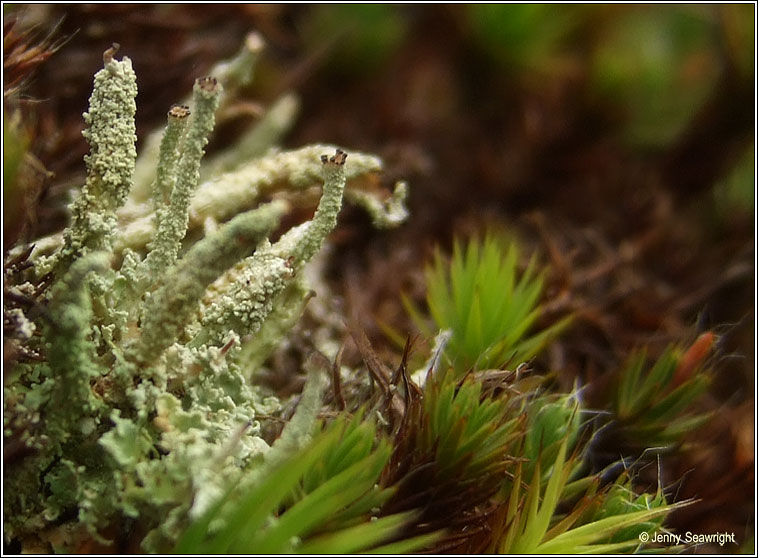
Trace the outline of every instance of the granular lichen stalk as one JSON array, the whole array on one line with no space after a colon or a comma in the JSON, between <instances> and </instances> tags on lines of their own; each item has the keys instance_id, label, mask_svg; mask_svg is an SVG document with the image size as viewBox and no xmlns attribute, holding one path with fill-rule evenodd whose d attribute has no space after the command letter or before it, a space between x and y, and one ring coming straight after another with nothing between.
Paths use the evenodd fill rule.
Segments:
<instances>
[{"instance_id":1,"label":"granular lichen stalk","mask_svg":"<svg viewBox=\"0 0 758 558\"><path fill-rule=\"evenodd\" d=\"M176 170L181 154L179 147L187 128L188 119L191 113L189 107L185 105L175 105L168 111L167 124L161 143L156 179L153 185L152 196L155 215L155 227L157 231L163 231L164 237L168 228L167 219L171 218L170 207L171 196L176 182ZM160 252L152 249L157 248L152 242L149 247L152 251L153 256L148 257L147 264L152 277L158 277L165 264L166 260L160 257ZM167 242L163 238L164 246ZM163 249L169 250L170 246Z\"/></svg>"},{"instance_id":2,"label":"granular lichen stalk","mask_svg":"<svg viewBox=\"0 0 758 558\"><path fill-rule=\"evenodd\" d=\"M213 288L213 296L201 311L200 327L192 343L222 343L230 328L242 335L257 332L271 313L280 296L290 284L294 286L291 280L302 266L306 264L320 248L326 237L336 224L337 216L341 207L345 184L345 162L348 154L337 148L334 156L321 155L324 185L321 199L312 220L290 230L274 245L262 248L244 261L227 277L222 277ZM299 296L288 301L288 306L297 306Z\"/></svg>"},{"instance_id":3,"label":"granular lichen stalk","mask_svg":"<svg viewBox=\"0 0 758 558\"><path fill-rule=\"evenodd\" d=\"M176 167L180 157L179 145L184 135L191 112L189 107L185 105L175 105L167 112L167 125L162 139L156 179L153 188L153 203L156 211L169 203L176 179Z\"/></svg>"},{"instance_id":4,"label":"granular lichen stalk","mask_svg":"<svg viewBox=\"0 0 758 558\"><path fill-rule=\"evenodd\" d=\"M337 215L342 204L342 199L346 182L344 168L347 154L338 148L334 156L321 155L321 160L323 165L324 185L324 190L313 219L307 225L307 230L298 242L291 255L297 268L311 259L320 248L327 235L336 225Z\"/></svg>"},{"instance_id":5,"label":"granular lichen stalk","mask_svg":"<svg viewBox=\"0 0 758 558\"><path fill-rule=\"evenodd\" d=\"M218 107L222 88L215 78L206 77L197 80L193 89L194 111L183 142L180 156L175 165L175 175L170 193L168 206L163 208L158 217L158 227L147 260L151 273L156 276L175 261L179 250L181 241L187 231L189 205L193 194L198 185L200 164L209 135L215 123L215 112ZM163 184L159 184L160 191L157 195L166 195L170 179L162 173L170 173L169 168L161 169L160 163L166 162L166 168L171 164L171 155L164 152L164 147L171 148L172 141L162 143L159 167L159 179L163 179ZM166 134L174 132L170 124Z\"/></svg>"},{"instance_id":6,"label":"granular lichen stalk","mask_svg":"<svg viewBox=\"0 0 758 558\"><path fill-rule=\"evenodd\" d=\"M208 285L246 254L252 251L259 242L266 237L277 224L283 208L281 204L272 204L239 216L233 219L213 235L197 243L167 275L162 284L146 303L140 339L132 353L136 362L143 364L149 363L177 339L183 327Z\"/></svg>"},{"instance_id":7,"label":"granular lichen stalk","mask_svg":"<svg viewBox=\"0 0 758 558\"><path fill-rule=\"evenodd\" d=\"M135 123L137 86L135 76L130 59L126 57L119 61L112 58L115 48L108 51L104 57L105 67L96 74L88 112L84 114L85 128L83 134L90 146L90 153L84 157L87 168L87 178L80 194L72 205L72 222L64 234L64 245L55 258L55 270L62 275L75 258L96 250L109 250L116 227L115 211L125 203L130 189L136 158L136 134Z\"/></svg>"}]
</instances>

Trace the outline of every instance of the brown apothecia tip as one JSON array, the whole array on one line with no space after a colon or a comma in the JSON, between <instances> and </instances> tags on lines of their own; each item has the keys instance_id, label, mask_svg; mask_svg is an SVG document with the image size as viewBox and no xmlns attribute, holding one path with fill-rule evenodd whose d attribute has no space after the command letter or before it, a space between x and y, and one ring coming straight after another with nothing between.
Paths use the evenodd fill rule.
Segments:
<instances>
[{"instance_id":1,"label":"brown apothecia tip","mask_svg":"<svg viewBox=\"0 0 758 558\"><path fill-rule=\"evenodd\" d=\"M202 89L208 92L213 92L217 87L218 83L216 78L208 76L210 77L206 77L200 78L197 81L198 86Z\"/></svg>"},{"instance_id":2,"label":"brown apothecia tip","mask_svg":"<svg viewBox=\"0 0 758 558\"><path fill-rule=\"evenodd\" d=\"M103 54L103 60L104 64L110 63L113 59L113 57L119 49L120 47L119 43L114 42L111 47L105 50Z\"/></svg>"},{"instance_id":3,"label":"brown apothecia tip","mask_svg":"<svg viewBox=\"0 0 758 558\"><path fill-rule=\"evenodd\" d=\"M188 106L184 105L173 105L168 112L168 116L173 118L182 119L187 118L191 112Z\"/></svg>"},{"instance_id":4,"label":"brown apothecia tip","mask_svg":"<svg viewBox=\"0 0 758 558\"><path fill-rule=\"evenodd\" d=\"M345 161L347 157L347 153L338 148L337 148L334 156L330 157L326 155L322 155L321 158L322 163L325 164L330 163L340 165L344 165Z\"/></svg>"}]
</instances>

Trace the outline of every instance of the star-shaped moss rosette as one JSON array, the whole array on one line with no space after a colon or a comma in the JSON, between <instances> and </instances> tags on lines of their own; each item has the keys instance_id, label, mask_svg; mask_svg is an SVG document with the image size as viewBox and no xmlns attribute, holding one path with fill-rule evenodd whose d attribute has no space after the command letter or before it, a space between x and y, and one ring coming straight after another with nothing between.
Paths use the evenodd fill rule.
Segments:
<instances>
[{"instance_id":1,"label":"star-shaped moss rosette","mask_svg":"<svg viewBox=\"0 0 758 558\"><path fill-rule=\"evenodd\" d=\"M538 304L543 289L543 276L536 271L536 261L532 259L524 272L518 272L519 250L515 243L506 244L496 237L488 235L483 240L470 239L464 248L457 238L454 243L452 258L448 265L438 250L432 263L426 267L427 303L435 328L430 328L420 309L406 298L404 302L416 325L430 337L440 330L450 330L451 336L445 351L446 356L460 375L470 369L486 370L528 361L570 324L570 316L533 335L528 335L542 312Z\"/></svg>"}]
</instances>

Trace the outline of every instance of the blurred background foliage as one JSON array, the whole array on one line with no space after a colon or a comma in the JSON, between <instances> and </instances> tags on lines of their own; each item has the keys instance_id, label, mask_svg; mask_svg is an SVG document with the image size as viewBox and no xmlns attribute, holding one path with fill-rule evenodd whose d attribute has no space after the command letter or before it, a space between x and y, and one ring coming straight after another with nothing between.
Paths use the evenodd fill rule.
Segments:
<instances>
[{"instance_id":1,"label":"blurred background foliage","mask_svg":"<svg viewBox=\"0 0 758 558\"><path fill-rule=\"evenodd\" d=\"M250 29L262 34L267 47L253 83L240 96L251 106L268 105L286 91L296 91L303 105L285 146L325 141L381 154L388 170L376 187L389 189L400 178L409 181L411 221L392 233L374 231L358 208L346 207L334 234L327 278L349 315L358 316L378 353L397 360L397 346L382 334L381 323L400 333L417 331L402 302L401 293L420 307L426 299L424 267L438 246L450 254L454 238L494 227L516 231L527 255L537 251L550 270L544 280L538 327L571 313L573 325L534 366L550 371L565 392L580 384L585 406L603 408L614 398L618 375L633 350L644 347L651 363L661 358L672 343L688 347L703 330L717 333L712 375L706 396L692 414L714 416L682 453L664 460L659 474L663 487L699 501L674 513L670 526L695 532L734 531L739 540L751 541L754 512L754 453L755 49L755 4L683 5L236 5L4 4L4 248L63 229L69 190L83 181L81 119L103 51L115 41L134 62L139 84L138 137L164 122L166 108L185 96L195 78L235 52ZM249 109L240 124L220 127L208 150L232 143L256 112ZM348 366L360 363L359 351L348 345L342 358ZM658 471L649 471L649 482L657 482Z\"/></svg>"},{"instance_id":2,"label":"blurred background foliage","mask_svg":"<svg viewBox=\"0 0 758 558\"><path fill-rule=\"evenodd\" d=\"M645 145L665 145L678 135L712 91L719 67L715 49L717 36L716 22L695 5L681 10L661 13L642 11L629 14L610 25L594 52L591 71L591 86L596 93L615 99L627 108L625 134L630 140Z\"/></svg>"}]
</instances>

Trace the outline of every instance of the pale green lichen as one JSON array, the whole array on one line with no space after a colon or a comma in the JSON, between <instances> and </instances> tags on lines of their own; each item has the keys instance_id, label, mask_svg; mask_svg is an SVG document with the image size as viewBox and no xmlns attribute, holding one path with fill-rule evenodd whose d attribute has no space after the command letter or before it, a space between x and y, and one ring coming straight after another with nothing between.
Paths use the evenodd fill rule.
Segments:
<instances>
[{"instance_id":1,"label":"pale green lichen","mask_svg":"<svg viewBox=\"0 0 758 558\"><path fill-rule=\"evenodd\" d=\"M55 282L35 315L13 315L24 331L42 334L21 336L40 360L17 365L5 378L4 421L6 436L16 437L27 455L5 473L5 539L19 538L25 550L48 549L71 552L84 536L106 542L105 531L129 517L139 522L145 551L167 550L188 521L213 505L234 482L262 462L269 448L260 436L259 412L270 413L279 405L248 380L295 323L312 294L304 267L318 253L337 220L347 182L358 182L382 169L380 160L368 154L346 154L333 146L318 145L282 152L267 148L264 157L240 163L239 155L260 149L283 128L283 122L246 136L249 143L216 159L201 184L200 161L213 126L222 88L212 77L196 82L190 118L186 107L173 107L150 173L142 169L135 178L134 124L136 80L128 58L118 61L107 51L104 70L97 73L84 133L92 147L87 159L87 181L72 206L72 221L49 257L38 256L26 283L12 287L25 296L36 296L32 283L52 269ZM284 439L304 443L319 406L320 385L313 372L300 407ZM288 209L314 203L308 196L322 182L324 187L313 219L291 229L272 245L267 239ZM259 48L252 42L225 71L233 90L249 76ZM135 187L147 180L153 190ZM388 204L383 205L389 214L399 214ZM137 191L125 207L130 188Z\"/></svg>"},{"instance_id":2,"label":"pale green lichen","mask_svg":"<svg viewBox=\"0 0 758 558\"><path fill-rule=\"evenodd\" d=\"M176 168L180 158L179 144L184 135L190 112L189 107L185 105L174 105L169 111L167 116L168 122L161 143L156 181L153 190L153 201L156 211L169 203L176 180Z\"/></svg>"},{"instance_id":3,"label":"pale green lichen","mask_svg":"<svg viewBox=\"0 0 758 558\"><path fill-rule=\"evenodd\" d=\"M334 156L321 155L321 160L323 165L324 187L320 201L312 220L302 226L304 230L295 232L299 237L294 247L289 253L293 261L293 266L296 271L310 260L321 247L325 238L335 226L337 221L337 215L342 205L342 199L346 181L344 167L347 156L348 155L338 148Z\"/></svg>"},{"instance_id":4,"label":"pale green lichen","mask_svg":"<svg viewBox=\"0 0 758 558\"><path fill-rule=\"evenodd\" d=\"M199 327L190 327L189 332L193 333L192 345L211 343L216 344L223 343L229 331L235 331L242 335L256 332L274 307L276 296L283 291L289 279L293 278L293 270L287 261L276 255L270 253L269 249L263 248L259 253L243 262L244 267L237 270L234 281L229 281L227 277L222 283L227 287L222 290L214 288L205 299L209 302L201 306L201 319Z\"/></svg>"},{"instance_id":5,"label":"pale green lichen","mask_svg":"<svg viewBox=\"0 0 758 558\"><path fill-rule=\"evenodd\" d=\"M183 142L181 154L174 165L176 176L170 177L172 159L176 146L174 141L170 138L162 143L158 171L157 187L159 191L154 195L154 199L169 193L168 208L163 204L157 205L158 225L150 251L147 256L147 265L154 277L158 276L163 270L174 263L178 254L181 241L187 231L189 205L193 194L198 185L200 164L209 135L215 125L215 115L220 99L221 87L215 78L207 77L195 81L193 100L195 108ZM175 133L169 124L165 136L171 136Z\"/></svg>"},{"instance_id":6,"label":"pale green lichen","mask_svg":"<svg viewBox=\"0 0 758 558\"><path fill-rule=\"evenodd\" d=\"M72 434L64 426L67 421L76 421L83 417L96 415L101 402L94 397L90 388L90 381L98 376L100 371L93 345L90 339L91 305L87 287L89 273L103 272L109 265L107 253L95 252L75 261L70 270L55 287L51 295L50 310L55 319L47 327L46 337L49 342L47 353L50 370L47 379L39 385L44 386L49 383L49 399L44 403L45 419L49 423L48 430L49 441L47 450L54 451L59 449L58 445L66 442Z\"/></svg>"},{"instance_id":7,"label":"pale green lichen","mask_svg":"<svg viewBox=\"0 0 758 558\"><path fill-rule=\"evenodd\" d=\"M189 228L209 230L243 210L255 207L262 199L275 193L303 190L319 183L318 156L334 151L334 146L316 145L289 152L271 152L261 158L292 124L298 109L298 99L289 92L274 103L255 126L237 142L208 161L201 170L201 183L189 207ZM125 255L127 248L142 252L150 242L155 242L156 230L161 228L161 210L156 211L154 203L147 203L148 197L165 196L171 187L158 177L156 185L156 169L170 169L172 165L160 163L161 143L171 135L168 129L166 135L156 131L147 138L145 147L136 162L131 162L132 185L126 205L120 199L117 210L119 234L112 238L115 224L110 213L90 210L89 204L97 199L87 195L80 196L75 203L83 207L74 210L74 224L66 233L66 249L58 252L58 259L68 253L77 253L83 243L89 242L82 235L92 235L91 243L98 244L97 236L113 240L116 255ZM219 95L222 109L237 90L249 83L264 45L259 34L250 33L238 53L230 60L218 64L210 71L224 85L226 92ZM347 198L366 208L377 226L391 226L398 224L408 212L390 208L372 193L348 190ZM379 172L383 166L377 157L353 152L347 176L348 182ZM37 240L34 254L49 254L59 249L64 240L60 234ZM129 60L115 61L110 52L106 66L124 68L123 72L111 69L109 75L134 79ZM133 93L131 106L120 113L131 117L124 122L133 124L135 86L116 90L120 96L124 91ZM152 275L158 274L161 260L157 255L151 258ZM130 134L132 144L131 149L122 151L133 155L134 129ZM44 269L45 262L41 259L39 269ZM172 231L176 237L181 227ZM83 223L76 227L77 220Z\"/></svg>"},{"instance_id":8,"label":"pale green lichen","mask_svg":"<svg viewBox=\"0 0 758 558\"><path fill-rule=\"evenodd\" d=\"M189 207L189 230L202 228L210 220L214 222L223 222L239 212L256 206L268 196L304 191L323 182L322 165L318 159L325 153L333 153L337 147L332 145L318 144L289 151L271 150L265 157L247 162L234 170L203 182L198 187ZM141 208L141 216L134 207L123 226L123 230L114 247L117 252L127 248L141 251L154 235L154 222L150 207L146 205ZM382 170L382 164L379 158L369 154L350 152L350 164L345 167L346 181L357 180Z\"/></svg>"},{"instance_id":9,"label":"pale green lichen","mask_svg":"<svg viewBox=\"0 0 758 558\"><path fill-rule=\"evenodd\" d=\"M303 273L293 278L275 300L267 319L262 322L254 335L247 336L242 348L240 362L244 364L246 376L250 376L259 370L263 363L282 342L286 337L287 333L293 328L304 312L308 303L315 294Z\"/></svg>"},{"instance_id":10,"label":"pale green lichen","mask_svg":"<svg viewBox=\"0 0 758 558\"><path fill-rule=\"evenodd\" d=\"M168 122L161 142L159 159L157 169L157 174L153 189L153 204L156 215L156 229L159 230L164 227L163 222L169 209L169 205L176 180L176 168L180 158L180 141L183 139L190 113L189 107L185 105L174 105L169 111L167 117Z\"/></svg>"},{"instance_id":11,"label":"pale green lichen","mask_svg":"<svg viewBox=\"0 0 758 558\"><path fill-rule=\"evenodd\" d=\"M188 252L178 265L167 274L159 288L146 300L140 336L131 353L138 364L149 364L166 348L178 339L183 327L210 283L240 259L255 248L277 224L283 209L282 204L274 203L234 218L215 234L200 241Z\"/></svg>"},{"instance_id":12,"label":"pale green lichen","mask_svg":"<svg viewBox=\"0 0 758 558\"><path fill-rule=\"evenodd\" d=\"M249 84L253 77L256 65L264 46L263 38L257 33L253 32L248 35L239 51L232 59L218 63L208 72L224 85L220 98L220 106L223 108L229 98L233 98L235 94L240 88ZM134 204L138 205L147 200L151 193L160 156L160 146L163 140L163 136L160 131L154 131L145 140L145 145L137 160L134 175L134 183L130 193L130 201L124 209L125 213L129 211L129 206ZM192 100L190 96L178 103L185 106L191 104ZM274 141L278 140L280 136L277 136Z\"/></svg>"},{"instance_id":13,"label":"pale green lichen","mask_svg":"<svg viewBox=\"0 0 758 558\"><path fill-rule=\"evenodd\" d=\"M290 128L298 112L300 103L296 95L287 93L274 102L263 115L258 123L246 133L231 147L210 158L203 166L201 170L201 181L232 171L251 160L261 157L274 144L280 140L284 132Z\"/></svg>"},{"instance_id":14,"label":"pale green lichen","mask_svg":"<svg viewBox=\"0 0 758 558\"><path fill-rule=\"evenodd\" d=\"M247 478L246 482L253 484L260 478L282 466L285 461L312 441L325 387L322 378L324 372L316 361L310 360L305 364L309 368L308 377L294 415L284 428L281 435L273 445L270 451L265 454L263 467Z\"/></svg>"},{"instance_id":15,"label":"pale green lichen","mask_svg":"<svg viewBox=\"0 0 758 558\"><path fill-rule=\"evenodd\" d=\"M409 213L405 205L408 193L407 183L401 181L397 183L391 196L385 200L381 200L374 196L364 191L358 190L348 190L346 193L346 198L353 203L364 208L371 217L373 224L376 228L392 228L397 226L404 222L408 217Z\"/></svg>"},{"instance_id":16,"label":"pale green lichen","mask_svg":"<svg viewBox=\"0 0 758 558\"><path fill-rule=\"evenodd\" d=\"M136 160L136 137L135 124L137 85L131 62L126 56L121 62L111 58L112 54L106 57L105 68L96 74L94 87L89 104L89 110L84 116L86 127L83 133L90 146L90 154L86 155L87 177L81 193L72 205L72 225L64 232L64 245L55 259L54 269L62 274L75 258L95 250L109 250L116 227L115 211L125 203L130 189Z\"/></svg>"},{"instance_id":17,"label":"pale green lichen","mask_svg":"<svg viewBox=\"0 0 758 558\"><path fill-rule=\"evenodd\" d=\"M265 199L275 195L289 197L319 185L322 179L319 158L323 153L334 153L336 146L328 144L317 144L287 151L269 149L263 157L250 159L228 172L202 181L190 202L189 213L189 233L223 222L241 211L255 207ZM346 184L345 199L366 209L374 223L386 227L398 226L409 214L404 206L407 190L400 182L390 200L381 200L375 192L362 191L361 184L381 172L383 168L382 160L373 155L350 151L350 164L345 168ZM114 242L114 250L118 255L129 249L141 252L154 237L156 228L153 203L131 201L118 211L120 232ZM53 236L38 240L35 245L35 254L45 254L60 247L61 237Z\"/></svg>"},{"instance_id":18,"label":"pale green lichen","mask_svg":"<svg viewBox=\"0 0 758 558\"><path fill-rule=\"evenodd\" d=\"M322 196L312 220L290 230L273 246L264 247L242 263L231 278L223 278L215 288L210 304L201 309L200 329L193 343L221 343L230 328L242 335L256 333L272 311L291 279L318 251L329 232L334 228L341 205L346 180L344 168L347 154L338 149L333 157L322 156L324 184ZM293 302L279 305L285 308L292 308Z\"/></svg>"}]
</instances>

